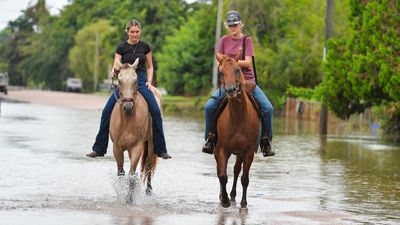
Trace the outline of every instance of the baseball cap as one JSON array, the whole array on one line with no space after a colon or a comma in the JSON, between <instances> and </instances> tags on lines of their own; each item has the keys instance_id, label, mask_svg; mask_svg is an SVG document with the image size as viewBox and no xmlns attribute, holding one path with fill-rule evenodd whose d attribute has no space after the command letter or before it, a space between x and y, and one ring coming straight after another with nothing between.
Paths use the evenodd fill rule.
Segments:
<instances>
[{"instance_id":1,"label":"baseball cap","mask_svg":"<svg viewBox=\"0 0 400 225\"><path fill-rule=\"evenodd\" d=\"M236 11L229 11L226 16L226 20L225 22L227 26L232 25L239 24L241 20L240 14Z\"/></svg>"}]
</instances>

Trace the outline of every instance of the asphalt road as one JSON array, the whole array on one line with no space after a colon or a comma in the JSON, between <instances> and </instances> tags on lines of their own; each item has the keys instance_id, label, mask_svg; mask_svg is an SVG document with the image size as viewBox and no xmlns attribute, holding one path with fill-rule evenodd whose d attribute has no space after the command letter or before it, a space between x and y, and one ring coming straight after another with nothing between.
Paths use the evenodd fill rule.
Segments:
<instances>
[{"instance_id":1,"label":"asphalt road","mask_svg":"<svg viewBox=\"0 0 400 225\"><path fill-rule=\"evenodd\" d=\"M0 97L3 101L24 102L53 106L70 108L79 109L99 109L103 108L109 96L99 96L91 94L74 93L66 92L53 91L35 90L17 90L15 91L9 91L7 96L0 92Z\"/></svg>"}]
</instances>

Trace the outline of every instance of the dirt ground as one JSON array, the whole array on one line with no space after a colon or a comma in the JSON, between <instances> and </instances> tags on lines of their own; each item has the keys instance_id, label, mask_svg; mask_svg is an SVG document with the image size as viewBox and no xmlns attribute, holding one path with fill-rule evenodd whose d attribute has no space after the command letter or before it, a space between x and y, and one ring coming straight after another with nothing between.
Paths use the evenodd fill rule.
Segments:
<instances>
[{"instance_id":1,"label":"dirt ground","mask_svg":"<svg viewBox=\"0 0 400 225\"><path fill-rule=\"evenodd\" d=\"M27 102L52 106L71 108L80 109L102 109L104 106L109 96L99 96L91 94L74 93L53 91L33 90L18 90L16 91L9 91L8 95L0 94L0 98L4 99L6 101L10 101Z\"/></svg>"}]
</instances>

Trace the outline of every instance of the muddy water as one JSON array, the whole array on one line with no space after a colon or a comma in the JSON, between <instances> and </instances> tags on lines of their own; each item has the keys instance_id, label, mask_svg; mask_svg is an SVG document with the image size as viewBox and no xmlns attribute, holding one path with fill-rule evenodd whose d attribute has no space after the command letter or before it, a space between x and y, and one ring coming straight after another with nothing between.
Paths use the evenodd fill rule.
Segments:
<instances>
[{"instance_id":1,"label":"muddy water","mask_svg":"<svg viewBox=\"0 0 400 225\"><path fill-rule=\"evenodd\" d=\"M90 159L84 156L89 151L98 127L100 110L75 110L31 104L3 103L1 104L0 127L0 224L200 224L386 224L400 224L400 146L380 141L374 130L350 130L341 125L329 126L330 137L322 139L317 135L318 125L312 122L289 120L278 118L274 121L275 134L273 143L278 155L266 159L257 153L252 167L248 192L248 211L239 211L239 203L227 209L220 208L218 198L219 186L213 157L200 152L203 134L203 118L178 115L165 115L164 126L168 148L173 160L160 160L153 181L154 195L145 197L143 188L137 193L134 206L126 206L123 199L125 180L116 179L116 167L111 151L104 158ZM241 189L239 184L237 201L240 201ZM228 186L230 190L232 180L230 175ZM233 161L228 172L232 174Z\"/></svg>"}]
</instances>

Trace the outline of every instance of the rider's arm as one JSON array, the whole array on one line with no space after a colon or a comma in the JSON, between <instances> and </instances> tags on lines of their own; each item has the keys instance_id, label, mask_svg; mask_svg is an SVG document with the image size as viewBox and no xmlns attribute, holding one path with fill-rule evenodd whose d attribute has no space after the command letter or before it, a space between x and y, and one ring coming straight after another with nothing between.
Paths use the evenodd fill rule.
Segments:
<instances>
[{"instance_id":1,"label":"rider's arm","mask_svg":"<svg viewBox=\"0 0 400 225\"><path fill-rule=\"evenodd\" d=\"M152 57L152 52L148 52L150 53L146 54L146 59L147 71L147 75L148 83L152 84L153 80L153 75L154 71Z\"/></svg>"},{"instance_id":2,"label":"rider's arm","mask_svg":"<svg viewBox=\"0 0 400 225\"><path fill-rule=\"evenodd\" d=\"M242 68L250 68L252 65L252 58L251 56L247 56L246 55L245 60L239 60L237 61L239 66ZM220 53L216 53L218 59L219 58L223 58L221 57L225 54ZM240 51L237 53L241 55L241 51Z\"/></svg>"},{"instance_id":3,"label":"rider's arm","mask_svg":"<svg viewBox=\"0 0 400 225\"><path fill-rule=\"evenodd\" d=\"M252 65L252 57L250 56L245 56L245 60L238 60L238 65L242 68L250 68Z\"/></svg>"},{"instance_id":4,"label":"rider's arm","mask_svg":"<svg viewBox=\"0 0 400 225\"><path fill-rule=\"evenodd\" d=\"M112 72L113 76L118 76L119 70L121 66L121 62L122 56L117 53L115 53L114 62L113 68Z\"/></svg>"}]
</instances>

